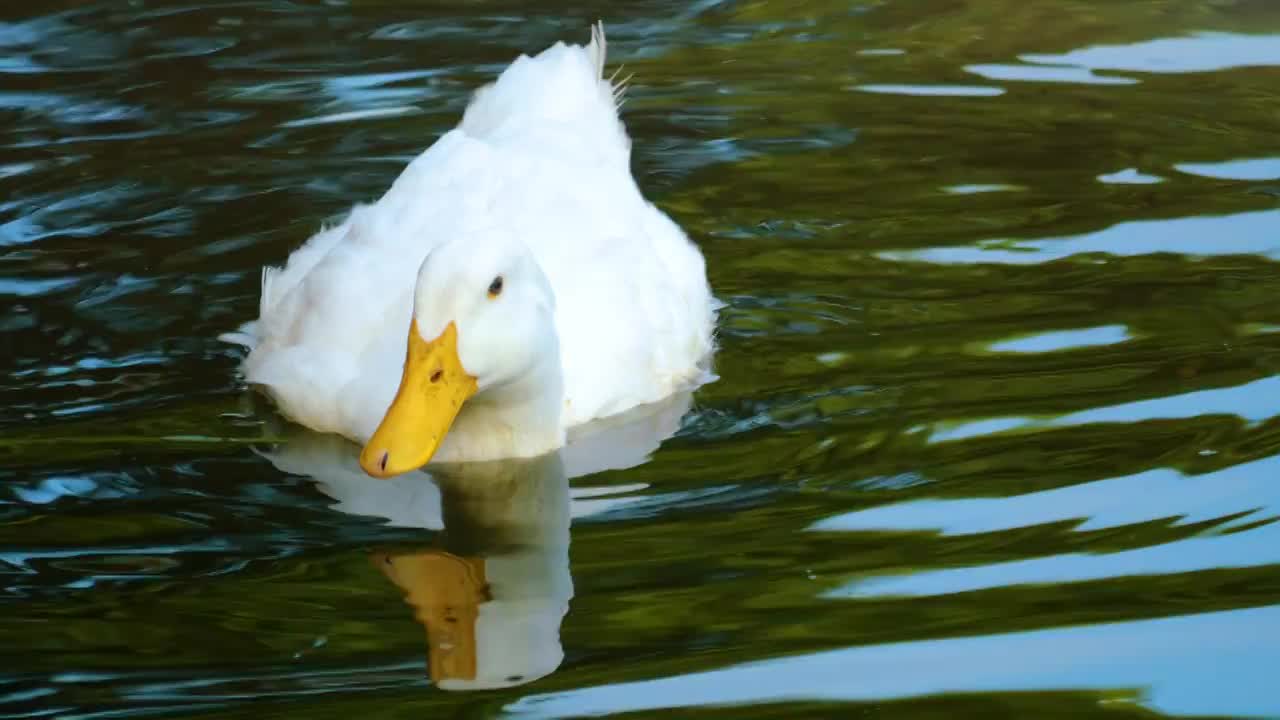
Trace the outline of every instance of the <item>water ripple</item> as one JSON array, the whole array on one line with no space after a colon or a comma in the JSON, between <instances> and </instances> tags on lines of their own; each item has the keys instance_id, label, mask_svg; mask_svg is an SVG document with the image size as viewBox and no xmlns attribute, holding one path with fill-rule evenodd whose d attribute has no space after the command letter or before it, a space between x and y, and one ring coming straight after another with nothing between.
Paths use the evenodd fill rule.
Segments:
<instances>
[{"instance_id":1,"label":"water ripple","mask_svg":"<svg viewBox=\"0 0 1280 720\"><path fill-rule=\"evenodd\" d=\"M964 693L1097 690L1117 692L1124 701L1161 713L1184 716L1221 714L1258 717L1280 714L1280 702L1270 690L1270 639L1255 629L1280 624L1280 606L1141 621L1003 635L859 647L737 665L717 670L526 696L503 708L511 718L587 717L678 708L710 707L805 700L881 702L893 699L935 697ZM1215 683L1196 682L1203 677L1215 677Z\"/></svg>"},{"instance_id":2,"label":"water ripple","mask_svg":"<svg viewBox=\"0 0 1280 720\"><path fill-rule=\"evenodd\" d=\"M996 240L981 242L972 247L944 247L905 251L880 251L877 256L892 260L954 264L992 263L997 264L1040 264L1079 255L1096 253L1120 257L1164 253L1174 253L1194 257L1247 254L1280 260L1280 237L1268 231L1280 222L1280 210L1263 210L1230 215L1179 218L1168 220L1144 220L1123 222L1100 231L1076 236L1038 239Z\"/></svg>"},{"instance_id":3,"label":"water ripple","mask_svg":"<svg viewBox=\"0 0 1280 720\"><path fill-rule=\"evenodd\" d=\"M742 717L857 714L1024 715L1161 712L1207 716L1272 714L1277 552L1280 336L1274 86L1280 12L1266 3L1097 3L1086 12L1055 2L803 4L649 1L608 9L609 69L635 74L624 110L638 185L702 247L721 308L714 381L662 422L666 435L617 451L566 450L573 562L561 544L552 564L426 476L371 485L353 461L323 478L279 459L297 432L235 373L243 351L215 340L257 311L261 266L280 262L319 226L380 195L410 159L456 122L471 92L517 56L559 40L584 41L597 10L584 7L325 2L125 3L59 1L0 10L0 577L0 715L29 717L234 716L280 711L302 716L456 715L463 706L537 717L733 704ZM532 636L477 609L477 648L507 660L541 649L564 654L553 675L517 691L458 697L428 683L432 603L404 604L412 579L384 574L391 556L455 557L484 570L490 598L537 598L550 579L573 591L571 610Z\"/></svg>"}]
</instances>

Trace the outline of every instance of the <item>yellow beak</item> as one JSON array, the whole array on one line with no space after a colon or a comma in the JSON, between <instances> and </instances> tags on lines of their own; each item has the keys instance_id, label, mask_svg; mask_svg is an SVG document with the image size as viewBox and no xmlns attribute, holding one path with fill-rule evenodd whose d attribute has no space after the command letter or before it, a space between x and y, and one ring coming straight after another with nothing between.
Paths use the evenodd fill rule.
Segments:
<instances>
[{"instance_id":1,"label":"yellow beak","mask_svg":"<svg viewBox=\"0 0 1280 720\"><path fill-rule=\"evenodd\" d=\"M417 469L430 462L465 401L477 392L477 380L465 371L458 356L456 325L451 321L440 336L429 342L423 340L418 332L415 319L411 324L405 363L399 388L381 423L361 452L360 463L365 472L374 477L385 478Z\"/></svg>"}]
</instances>

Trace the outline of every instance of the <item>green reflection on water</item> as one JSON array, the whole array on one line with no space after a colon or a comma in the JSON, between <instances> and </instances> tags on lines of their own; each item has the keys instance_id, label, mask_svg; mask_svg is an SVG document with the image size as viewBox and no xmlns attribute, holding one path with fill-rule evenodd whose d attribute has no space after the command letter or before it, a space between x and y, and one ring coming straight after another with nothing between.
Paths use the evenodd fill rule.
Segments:
<instances>
[{"instance_id":1,"label":"green reflection on water","mask_svg":"<svg viewBox=\"0 0 1280 720\"><path fill-rule=\"evenodd\" d=\"M1278 184L1258 162L1277 157L1275 69L1280 7L1240 2L639 3L629 7L403 4L212 3L189 9L74 3L0 10L0 146L0 357L0 478L3 713L69 708L238 717L496 715L520 700L880 644L988 639L997 650L1007 633L1048 630L1113 637L1118 658L1137 622L1278 605L1274 489L1256 479L1280 468L1280 304ZM259 265L278 261L324 220L382 191L406 161L457 120L467 93L515 56L562 38L580 40L596 16L609 22L611 49L634 76L626 108L639 184L703 246L723 310L717 382L700 390L682 427L645 464L573 476L574 502L608 499L576 515L568 555L574 593L558 633L566 658L551 675L523 686L477 694L444 693L427 684L425 628L371 555L498 557L511 549L460 540L458 527L384 524L375 513L339 512L331 493L253 453L293 435L234 378L235 352L212 339L254 312ZM741 717L1277 714L1275 702L1196 673L1194 647L1171 634L1165 654L1135 652L1129 668L1166 668L1136 685L1015 687L999 680L1046 657L1011 654L992 665L993 685L919 698L769 704L676 713ZM1230 540L1220 559L1174 571L1134 572L1132 552L1190 557L1211 540ZM1163 468L1179 471L1160 498L1124 493L1124 478ZM874 510L899 512L895 527L822 528L821 522ZM995 505L947 505L954 533L904 503L978 499ZM1153 707L1162 687L1192 684L1196 703ZM1088 517L1051 513L1064 488L1087 498ZM953 592L875 594L878 580L918 589L931 578ZM1059 338L1034 352L1001 351L1040 336ZM1007 566L1041 561L1031 585ZM1139 185L1109 179L1127 171L1163 180ZM1158 38L1192 38L1163 59ZM1066 558L1083 558L1088 577L1071 578ZM921 94L980 85L1001 93ZM1123 523L1088 522L1125 507ZM1079 332L1116 327L1101 343Z\"/></svg>"}]
</instances>

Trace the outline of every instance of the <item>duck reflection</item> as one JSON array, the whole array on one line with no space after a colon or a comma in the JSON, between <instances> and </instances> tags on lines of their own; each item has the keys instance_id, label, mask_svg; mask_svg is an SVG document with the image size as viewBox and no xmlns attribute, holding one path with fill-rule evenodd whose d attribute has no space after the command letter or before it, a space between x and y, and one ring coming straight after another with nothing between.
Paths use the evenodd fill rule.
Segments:
<instances>
[{"instance_id":1,"label":"duck reflection","mask_svg":"<svg viewBox=\"0 0 1280 720\"><path fill-rule=\"evenodd\" d=\"M492 689L526 684L554 672L564 659L559 632L574 592L569 566L570 519L613 509L642 498L617 496L620 488L580 488L570 493L569 478L641 464L677 427L690 402L688 394L579 430L563 450L540 458L437 466L384 480L369 478L358 465L359 448L336 436L300 431L266 455L279 470L312 478L321 490L337 501L335 508L346 513L386 518L390 525L440 530L433 547L406 552L374 553L372 561L401 591L426 633L428 674L435 685L446 690Z\"/></svg>"},{"instance_id":2,"label":"duck reflection","mask_svg":"<svg viewBox=\"0 0 1280 720\"><path fill-rule=\"evenodd\" d=\"M426 627L429 671L432 681L443 689L456 690L504 687L525 683L552 673L564 659L558 633L573 593L569 564L569 485L558 454L530 461L474 464L436 470L434 479L442 494L443 530L437 549L401 554L377 554L374 560L390 580L403 590L417 620Z\"/></svg>"}]
</instances>

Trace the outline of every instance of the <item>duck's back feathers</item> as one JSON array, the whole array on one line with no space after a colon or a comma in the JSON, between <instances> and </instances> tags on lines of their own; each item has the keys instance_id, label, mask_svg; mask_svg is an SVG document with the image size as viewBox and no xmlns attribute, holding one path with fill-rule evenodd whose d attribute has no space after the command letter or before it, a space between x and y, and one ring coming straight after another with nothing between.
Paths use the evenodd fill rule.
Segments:
<instances>
[{"instance_id":1,"label":"duck's back feathers","mask_svg":"<svg viewBox=\"0 0 1280 720\"><path fill-rule=\"evenodd\" d=\"M629 163L630 143L617 112L620 89L603 76L607 45L602 24L592 27L592 41L584 47L558 42L535 57L521 55L493 82L476 91L465 112L458 129L472 137L502 146L545 139L574 140L565 150L577 154L581 153L624 167ZM559 130L573 130L571 138L556 138Z\"/></svg>"}]
</instances>

